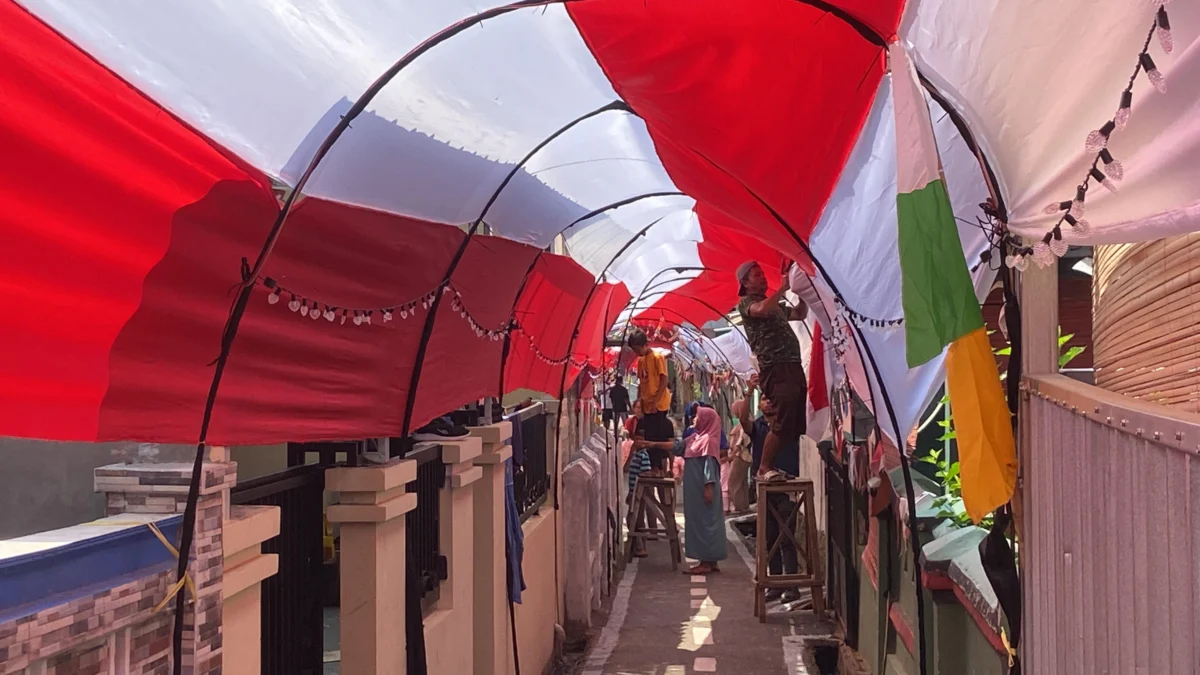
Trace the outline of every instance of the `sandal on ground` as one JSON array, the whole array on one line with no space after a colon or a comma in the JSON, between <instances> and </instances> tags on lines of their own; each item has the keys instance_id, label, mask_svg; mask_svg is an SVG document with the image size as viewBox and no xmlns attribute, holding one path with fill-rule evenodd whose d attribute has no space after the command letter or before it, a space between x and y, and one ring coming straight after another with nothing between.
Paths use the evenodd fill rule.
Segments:
<instances>
[{"instance_id":1,"label":"sandal on ground","mask_svg":"<svg viewBox=\"0 0 1200 675\"><path fill-rule=\"evenodd\" d=\"M696 576L701 576L718 571L720 570L715 569L710 565L706 563L701 563L683 571L683 575Z\"/></svg>"},{"instance_id":2,"label":"sandal on ground","mask_svg":"<svg viewBox=\"0 0 1200 675\"><path fill-rule=\"evenodd\" d=\"M635 558L645 558L649 556L648 551L644 550L634 550L632 554Z\"/></svg>"},{"instance_id":3,"label":"sandal on ground","mask_svg":"<svg viewBox=\"0 0 1200 675\"><path fill-rule=\"evenodd\" d=\"M763 483L776 483L785 482L791 479L791 476L785 472L777 469L770 469L755 476L755 481Z\"/></svg>"}]
</instances>

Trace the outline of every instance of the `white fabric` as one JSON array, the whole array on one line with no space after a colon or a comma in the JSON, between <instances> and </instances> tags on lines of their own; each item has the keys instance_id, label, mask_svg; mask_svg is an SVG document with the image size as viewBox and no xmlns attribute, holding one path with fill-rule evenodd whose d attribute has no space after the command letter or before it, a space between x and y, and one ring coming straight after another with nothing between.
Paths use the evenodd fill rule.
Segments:
<instances>
[{"instance_id":1,"label":"white fabric","mask_svg":"<svg viewBox=\"0 0 1200 675\"><path fill-rule=\"evenodd\" d=\"M888 320L903 318L896 207L897 185L897 159L890 76L883 80L867 121L838 184L810 240L810 247L851 309L870 318ZM846 367L853 387L872 407L882 428L896 443L902 443L944 378L943 356L912 370L906 366L904 329L892 330L862 327L864 360L861 364L853 344L848 352ZM959 232L968 266L975 266L988 243L982 230L972 221L987 193L979 163L964 143L949 116L941 114L934 103L934 125L948 191L959 221ZM985 263L973 275L980 300L984 299L994 274ZM897 418L898 430L892 423L871 362L872 358L878 367ZM819 312L835 311L832 293L823 279L816 279L815 286L824 303ZM803 283L798 279L792 284L803 291ZM838 380L828 379L831 386Z\"/></svg>"},{"instance_id":2,"label":"white fabric","mask_svg":"<svg viewBox=\"0 0 1200 675\"><path fill-rule=\"evenodd\" d=\"M740 377L746 378L756 371L757 367L744 332L738 327L712 339L715 345L727 358L730 366Z\"/></svg>"},{"instance_id":3,"label":"white fabric","mask_svg":"<svg viewBox=\"0 0 1200 675\"><path fill-rule=\"evenodd\" d=\"M1071 199L1095 156L1084 151L1087 134L1113 117L1154 18L1156 3L1142 0L1097 3L1093 0L923 0L911 3L900 34L912 48L918 68L943 92L963 115L999 177L1015 232L1040 238L1056 219L1040 213L1047 204ZM1141 74L1134 88L1134 106L1128 128L1111 135L1110 150L1124 164L1126 176L1116 195L1095 184L1089 191L1086 217L1094 232L1085 243L1106 243L1153 239L1200 229L1200 128L1200 2L1168 3L1175 44L1173 55L1164 54L1156 38L1148 51L1167 79L1168 94L1159 94Z\"/></svg>"},{"instance_id":4,"label":"white fabric","mask_svg":"<svg viewBox=\"0 0 1200 675\"><path fill-rule=\"evenodd\" d=\"M234 4L190 1L78 3L71 0L21 0L24 6L171 111L268 174L294 184L330 130L372 82L415 46L455 22L497 3L456 0L394 2L389 0L243 0ZM386 85L334 147L308 185L306 193L444 223L473 223L513 165L550 135L574 119L619 99L561 5L518 10L488 21L430 49ZM627 113L612 110L581 122L541 149L505 189L485 219L495 234L543 247L574 220L595 209L641 193L677 191L657 157L643 121ZM608 260L637 231L669 210L659 202L657 214L640 202L590 220L573 231L574 240L593 228L618 232L575 242L571 252L582 260ZM690 209L691 201L677 198L675 208Z\"/></svg>"}]
</instances>

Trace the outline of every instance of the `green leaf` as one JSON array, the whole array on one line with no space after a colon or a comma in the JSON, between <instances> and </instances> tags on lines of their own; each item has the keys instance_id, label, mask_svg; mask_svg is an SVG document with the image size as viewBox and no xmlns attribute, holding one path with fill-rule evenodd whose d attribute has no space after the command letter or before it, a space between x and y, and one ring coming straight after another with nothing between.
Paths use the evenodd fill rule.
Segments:
<instances>
[{"instance_id":1,"label":"green leaf","mask_svg":"<svg viewBox=\"0 0 1200 675\"><path fill-rule=\"evenodd\" d=\"M1062 368L1083 353L1087 348L1083 346L1072 346L1059 356L1059 367Z\"/></svg>"},{"instance_id":2,"label":"green leaf","mask_svg":"<svg viewBox=\"0 0 1200 675\"><path fill-rule=\"evenodd\" d=\"M953 462L950 466L947 472L947 478L952 479L958 477L960 473L960 462Z\"/></svg>"},{"instance_id":3,"label":"green leaf","mask_svg":"<svg viewBox=\"0 0 1200 675\"><path fill-rule=\"evenodd\" d=\"M950 428L951 424L952 424L952 420L942 419L944 420L937 420L937 424L943 428Z\"/></svg>"},{"instance_id":4,"label":"green leaf","mask_svg":"<svg viewBox=\"0 0 1200 675\"><path fill-rule=\"evenodd\" d=\"M957 433L953 430L949 430L937 438L938 441L942 441L955 440L957 437Z\"/></svg>"},{"instance_id":5,"label":"green leaf","mask_svg":"<svg viewBox=\"0 0 1200 675\"><path fill-rule=\"evenodd\" d=\"M995 355L1000 356L1011 356L1012 352L1011 346L1008 346L995 351Z\"/></svg>"}]
</instances>

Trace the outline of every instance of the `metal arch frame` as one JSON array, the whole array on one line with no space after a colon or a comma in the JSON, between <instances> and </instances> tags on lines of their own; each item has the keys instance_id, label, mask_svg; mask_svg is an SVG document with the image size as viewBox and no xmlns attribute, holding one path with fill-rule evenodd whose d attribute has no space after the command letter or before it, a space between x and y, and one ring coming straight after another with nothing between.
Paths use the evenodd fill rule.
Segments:
<instances>
[{"instance_id":1,"label":"metal arch frame","mask_svg":"<svg viewBox=\"0 0 1200 675\"><path fill-rule=\"evenodd\" d=\"M350 124L397 74L426 52L439 44L488 19L498 17L520 9L575 2L583 0L519 0L508 4L487 9L453 23L426 39L399 59L368 87L326 137L286 199L253 265L243 259L239 292L233 303L223 330L220 349L202 417L188 498L184 513L176 578L181 580L186 572L194 535L200 476L215 401L241 320L256 281L279 238L287 218L315 170ZM869 42L886 48L886 39L858 18L841 9L822 0L794 0L819 9L845 22ZM173 635L173 674L180 675L182 671L182 642L185 593L177 596ZM926 674L926 656L924 648L924 624L922 615L921 622L922 651L920 657L921 674ZM403 427L408 428L411 414L406 414ZM919 612L923 615L923 602L919 596ZM986 166L986 161L980 153L981 162ZM908 487L911 494L911 479Z\"/></svg>"},{"instance_id":2,"label":"metal arch frame","mask_svg":"<svg viewBox=\"0 0 1200 675\"><path fill-rule=\"evenodd\" d=\"M659 191L639 194L622 199L593 210L573 221L557 233L556 238L577 225L599 215L646 199L670 197L688 197L685 193L678 191ZM603 279L608 270L635 241L647 233L649 229L667 216L663 216L652 222L629 239L602 270L588 295L581 313L580 318L596 287ZM547 251L543 248L534 258L527 269L513 301L508 322L510 327L515 318L518 305L534 269ZM502 397L505 393L504 384L507 360L511 350L511 331L506 333L500 366L498 396ZM573 349L574 338L568 344L567 356L568 360Z\"/></svg>"},{"instance_id":3,"label":"metal arch frame","mask_svg":"<svg viewBox=\"0 0 1200 675\"><path fill-rule=\"evenodd\" d=\"M841 293L822 264L813 254L810 247L775 209L752 189L705 155L696 150L697 155L740 185L756 201L767 210L776 221L785 228L812 262L835 296L841 297ZM861 328L853 322L848 322L857 335L860 351L864 352L875 376L884 404L897 435L897 444L901 444L898 418L878 366ZM910 505L908 523L912 553L918 564L921 553L915 508L916 500L909 461L902 448L899 453L905 484L906 497ZM923 581L918 573L916 580L919 640L919 663L921 675L926 675L928 656L927 652L926 615ZM869 389L871 385L869 376L867 382Z\"/></svg>"},{"instance_id":4,"label":"metal arch frame","mask_svg":"<svg viewBox=\"0 0 1200 675\"><path fill-rule=\"evenodd\" d=\"M449 287L453 275L464 256L474 236L490 210L513 179L535 155L555 140L582 122L607 112L632 112L624 101L614 101L575 118L557 129L537 144L518 162L513 166L492 194L470 227L450 262L426 315L415 357L407 394L401 433L402 437L407 436L411 429L412 416L415 406L426 353L436 322L444 290Z\"/></svg>"},{"instance_id":5,"label":"metal arch frame","mask_svg":"<svg viewBox=\"0 0 1200 675\"><path fill-rule=\"evenodd\" d=\"M712 269L704 266L675 266L664 268L652 275L638 295L629 302L621 313L627 310L630 310L630 317L623 331L621 341L623 345L627 342L629 329L633 325L632 320L637 310L637 306L644 297L652 282L666 272L673 271L679 274L689 271L707 271Z\"/></svg>"}]
</instances>

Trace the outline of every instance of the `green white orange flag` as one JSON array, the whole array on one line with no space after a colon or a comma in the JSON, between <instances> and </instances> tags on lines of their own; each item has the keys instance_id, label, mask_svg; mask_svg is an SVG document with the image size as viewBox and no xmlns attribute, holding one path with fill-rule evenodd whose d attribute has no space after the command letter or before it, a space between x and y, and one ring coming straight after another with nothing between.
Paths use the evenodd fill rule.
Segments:
<instances>
[{"instance_id":1,"label":"green white orange flag","mask_svg":"<svg viewBox=\"0 0 1200 675\"><path fill-rule=\"evenodd\" d=\"M963 502L968 513L976 522L1010 500L1015 486L1017 465L1009 412L962 247L942 172L928 107L912 64L902 46L894 43L890 49L898 157L897 202L903 307L906 331L906 355L909 368L918 366L940 355L946 349L947 386L957 434Z\"/></svg>"}]
</instances>

